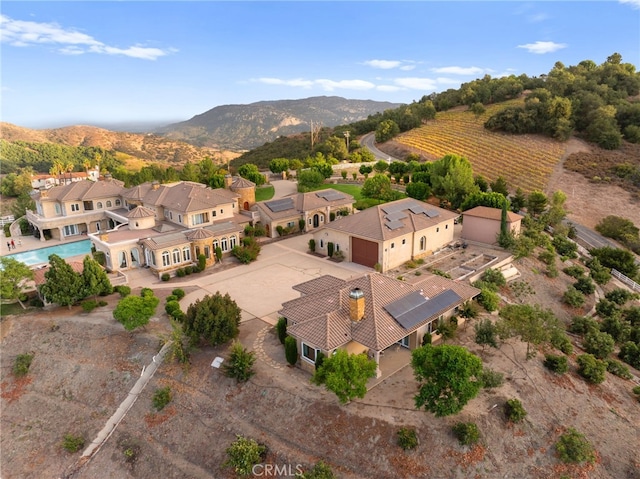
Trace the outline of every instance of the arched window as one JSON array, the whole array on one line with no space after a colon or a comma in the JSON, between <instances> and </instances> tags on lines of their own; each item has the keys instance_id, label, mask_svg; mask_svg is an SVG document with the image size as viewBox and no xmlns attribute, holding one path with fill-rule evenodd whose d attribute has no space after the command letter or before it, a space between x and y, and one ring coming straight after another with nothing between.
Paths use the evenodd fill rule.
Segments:
<instances>
[{"instance_id":1,"label":"arched window","mask_svg":"<svg viewBox=\"0 0 640 479\"><path fill-rule=\"evenodd\" d=\"M97 202L97 209L102 209L103 207L103 203L101 202Z\"/></svg>"},{"instance_id":2,"label":"arched window","mask_svg":"<svg viewBox=\"0 0 640 479\"><path fill-rule=\"evenodd\" d=\"M176 264L181 262L180 252L177 248L173 250L173 263Z\"/></svg>"},{"instance_id":3,"label":"arched window","mask_svg":"<svg viewBox=\"0 0 640 479\"><path fill-rule=\"evenodd\" d=\"M106 207L108 208L112 207L112 203L109 199L106 203Z\"/></svg>"},{"instance_id":4,"label":"arched window","mask_svg":"<svg viewBox=\"0 0 640 479\"><path fill-rule=\"evenodd\" d=\"M127 256L125 251L121 252L120 264L120 268L126 268L127 266Z\"/></svg>"},{"instance_id":5,"label":"arched window","mask_svg":"<svg viewBox=\"0 0 640 479\"><path fill-rule=\"evenodd\" d=\"M235 235L230 237L230 248L233 249L236 245L237 240Z\"/></svg>"},{"instance_id":6,"label":"arched window","mask_svg":"<svg viewBox=\"0 0 640 479\"><path fill-rule=\"evenodd\" d=\"M183 255L184 261L191 261L190 247L184 247L183 251Z\"/></svg>"},{"instance_id":7,"label":"arched window","mask_svg":"<svg viewBox=\"0 0 640 479\"><path fill-rule=\"evenodd\" d=\"M324 246L324 242L322 238L320 241L320 248L323 248Z\"/></svg>"},{"instance_id":8,"label":"arched window","mask_svg":"<svg viewBox=\"0 0 640 479\"><path fill-rule=\"evenodd\" d=\"M228 251L228 239L225 237L221 239L221 248L224 252Z\"/></svg>"},{"instance_id":9,"label":"arched window","mask_svg":"<svg viewBox=\"0 0 640 479\"><path fill-rule=\"evenodd\" d=\"M164 267L169 266L170 266L170 253L167 251L163 251L162 254L162 262Z\"/></svg>"},{"instance_id":10,"label":"arched window","mask_svg":"<svg viewBox=\"0 0 640 479\"><path fill-rule=\"evenodd\" d=\"M218 248L219 244L217 239L216 239L214 240L213 241L213 249L214 251Z\"/></svg>"},{"instance_id":11,"label":"arched window","mask_svg":"<svg viewBox=\"0 0 640 479\"><path fill-rule=\"evenodd\" d=\"M208 245L205 245L204 250L204 254L207 259L210 258L210 249Z\"/></svg>"},{"instance_id":12,"label":"arched window","mask_svg":"<svg viewBox=\"0 0 640 479\"><path fill-rule=\"evenodd\" d=\"M420 250L425 250L426 248L426 237L424 236L420 238Z\"/></svg>"},{"instance_id":13,"label":"arched window","mask_svg":"<svg viewBox=\"0 0 640 479\"><path fill-rule=\"evenodd\" d=\"M120 199L116 199L115 201L115 205L118 206L122 205L121 204L121 200Z\"/></svg>"}]
</instances>

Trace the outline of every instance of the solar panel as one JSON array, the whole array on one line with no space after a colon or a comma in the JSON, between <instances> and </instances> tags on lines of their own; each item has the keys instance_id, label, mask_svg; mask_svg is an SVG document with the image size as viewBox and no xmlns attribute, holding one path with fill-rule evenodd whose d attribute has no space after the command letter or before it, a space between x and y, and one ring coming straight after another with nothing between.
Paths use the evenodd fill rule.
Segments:
<instances>
[{"instance_id":1,"label":"solar panel","mask_svg":"<svg viewBox=\"0 0 640 479\"><path fill-rule=\"evenodd\" d=\"M436 210L428 210L424 213L430 218L431 218L439 216L439 212Z\"/></svg>"},{"instance_id":2,"label":"solar panel","mask_svg":"<svg viewBox=\"0 0 640 479\"><path fill-rule=\"evenodd\" d=\"M267 202L265 204L271 211L275 213L288 210L293 209L294 205L292 198L285 198L281 199Z\"/></svg>"},{"instance_id":3,"label":"solar panel","mask_svg":"<svg viewBox=\"0 0 640 479\"><path fill-rule=\"evenodd\" d=\"M414 292L384 307L404 329L409 330L418 324L428 319L441 312L449 309L455 304L462 299L454 290L449 289L430 299L427 299ZM421 300L416 295L420 296Z\"/></svg>"},{"instance_id":4,"label":"solar panel","mask_svg":"<svg viewBox=\"0 0 640 479\"><path fill-rule=\"evenodd\" d=\"M402 221L396 221L398 220L394 221L390 221L386 223L386 225L389 229L394 230L401 228L405 225L404 224Z\"/></svg>"},{"instance_id":5,"label":"solar panel","mask_svg":"<svg viewBox=\"0 0 640 479\"><path fill-rule=\"evenodd\" d=\"M345 198L344 194L340 192L333 190L328 190L325 194L321 194L323 195L317 193L317 196L323 198L328 201L333 201L343 199Z\"/></svg>"},{"instance_id":6,"label":"solar panel","mask_svg":"<svg viewBox=\"0 0 640 479\"><path fill-rule=\"evenodd\" d=\"M409 210L414 214L420 214L428 212L420 205L414 205L409 208Z\"/></svg>"},{"instance_id":7,"label":"solar panel","mask_svg":"<svg viewBox=\"0 0 640 479\"><path fill-rule=\"evenodd\" d=\"M407 218L407 215L401 211L397 211L389 214L386 216L387 220L391 221L395 221Z\"/></svg>"}]
</instances>

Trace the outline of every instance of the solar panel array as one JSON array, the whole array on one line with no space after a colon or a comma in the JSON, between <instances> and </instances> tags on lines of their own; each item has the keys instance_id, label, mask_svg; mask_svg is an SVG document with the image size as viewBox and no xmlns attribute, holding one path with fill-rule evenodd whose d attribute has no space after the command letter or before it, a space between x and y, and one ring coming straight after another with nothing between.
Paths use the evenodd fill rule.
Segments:
<instances>
[{"instance_id":1,"label":"solar panel array","mask_svg":"<svg viewBox=\"0 0 640 479\"><path fill-rule=\"evenodd\" d=\"M394 221L398 220L405 219L408 217L406 214L401 211L397 211L399 212L394 212L386 216L386 219L390 221Z\"/></svg>"},{"instance_id":2,"label":"solar panel array","mask_svg":"<svg viewBox=\"0 0 640 479\"><path fill-rule=\"evenodd\" d=\"M322 190L317 192L316 195L318 197L323 198L327 201L332 201L344 199L346 198L344 194L343 193L333 189L328 189L326 190Z\"/></svg>"},{"instance_id":3,"label":"solar panel array","mask_svg":"<svg viewBox=\"0 0 640 479\"><path fill-rule=\"evenodd\" d=\"M404 223L401 221L396 220L394 221L387 221L386 225L389 229L394 230L404 227Z\"/></svg>"},{"instance_id":4,"label":"solar panel array","mask_svg":"<svg viewBox=\"0 0 640 479\"><path fill-rule=\"evenodd\" d=\"M409 330L421 322L430 318L439 312L448 310L455 304L462 299L455 291L448 289L429 300L417 292L413 292L383 307L404 329Z\"/></svg>"},{"instance_id":5,"label":"solar panel array","mask_svg":"<svg viewBox=\"0 0 640 479\"><path fill-rule=\"evenodd\" d=\"M436 210L429 210L425 211L425 213L429 218L431 218L439 216L439 212Z\"/></svg>"},{"instance_id":6,"label":"solar panel array","mask_svg":"<svg viewBox=\"0 0 640 479\"><path fill-rule=\"evenodd\" d=\"M292 198L285 198L281 199L267 202L265 204L271 211L275 213L285 211L294 208L294 203Z\"/></svg>"}]
</instances>

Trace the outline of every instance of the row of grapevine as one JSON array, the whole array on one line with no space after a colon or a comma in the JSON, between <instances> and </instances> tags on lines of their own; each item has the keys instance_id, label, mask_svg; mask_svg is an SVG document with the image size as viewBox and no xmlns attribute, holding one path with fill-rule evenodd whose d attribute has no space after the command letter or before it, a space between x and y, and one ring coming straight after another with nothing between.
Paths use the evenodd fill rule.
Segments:
<instances>
[{"instance_id":1,"label":"row of grapevine","mask_svg":"<svg viewBox=\"0 0 640 479\"><path fill-rule=\"evenodd\" d=\"M522 100L514 100L496 105L488 106L484 114L476 116L471 111L459 111L439 112L436 119L421 127L399 135L395 140L413 151L433 159L437 159L451 153L466 157L471 162L475 174L479 174L491 181L502 175L512 188L521 187L524 191L544 190L549 178L565 152L565 145L552 139L536 135L514 135L490 132L484 128L484 122L492 115L506 106L522 104Z\"/></svg>"}]
</instances>

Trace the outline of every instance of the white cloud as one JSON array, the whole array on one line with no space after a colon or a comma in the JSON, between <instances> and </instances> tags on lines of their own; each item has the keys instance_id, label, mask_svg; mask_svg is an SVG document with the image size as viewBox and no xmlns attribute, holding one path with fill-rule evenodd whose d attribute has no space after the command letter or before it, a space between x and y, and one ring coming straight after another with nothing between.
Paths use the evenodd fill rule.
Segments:
<instances>
[{"instance_id":1,"label":"white cloud","mask_svg":"<svg viewBox=\"0 0 640 479\"><path fill-rule=\"evenodd\" d=\"M415 67L415 65L414 65L408 64L410 65L404 65L400 67L400 70L405 71L410 71L414 69Z\"/></svg>"},{"instance_id":2,"label":"white cloud","mask_svg":"<svg viewBox=\"0 0 640 479\"><path fill-rule=\"evenodd\" d=\"M437 81L429 78L409 77L399 78L394 79L394 83L399 86L409 89L420 90L435 90L437 86Z\"/></svg>"},{"instance_id":3,"label":"white cloud","mask_svg":"<svg viewBox=\"0 0 640 479\"><path fill-rule=\"evenodd\" d=\"M433 68L432 71L436 73L452 74L457 75L478 75L483 73L483 69L478 67L465 67L451 66L449 67Z\"/></svg>"},{"instance_id":4,"label":"white cloud","mask_svg":"<svg viewBox=\"0 0 640 479\"><path fill-rule=\"evenodd\" d=\"M251 81L272 85L279 85L309 89L315 86L321 88L326 91L332 91L341 89L348 90L369 90L375 88L376 85L370 82L362 80L342 80L338 81L326 79L316 79L314 80L298 79L285 80L276 78L262 77Z\"/></svg>"},{"instance_id":5,"label":"white cloud","mask_svg":"<svg viewBox=\"0 0 640 479\"><path fill-rule=\"evenodd\" d=\"M364 62L365 65L375 68L384 69L391 69L400 67L403 63L399 61L389 60L369 60Z\"/></svg>"},{"instance_id":6,"label":"white cloud","mask_svg":"<svg viewBox=\"0 0 640 479\"><path fill-rule=\"evenodd\" d=\"M636 9L640 9L640 0L619 0L620 3L625 4L629 4L632 8Z\"/></svg>"},{"instance_id":7,"label":"white cloud","mask_svg":"<svg viewBox=\"0 0 640 479\"><path fill-rule=\"evenodd\" d=\"M138 45L122 48L107 45L84 33L71 29L65 29L55 23L41 23L29 21L14 20L4 15L0 15L0 41L16 47L28 47L38 45L56 45L60 53L70 55L78 55L86 53L92 53L112 55L120 55L139 59L154 60L176 50L164 50L157 48L149 48Z\"/></svg>"},{"instance_id":8,"label":"white cloud","mask_svg":"<svg viewBox=\"0 0 640 479\"><path fill-rule=\"evenodd\" d=\"M400 91L406 89L401 87L392 85L380 85L376 87L376 90L386 92L395 92Z\"/></svg>"},{"instance_id":9,"label":"white cloud","mask_svg":"<svg viewBox=\"0 0 640 479\"><path fill-rule=\"evenodd\" d=\"M518 45L517 48L521 48L526 50L530 53L539 54L552 53L559 50L567 47L566 44L550 42L537 41L537 42L530 44Z\"/></svg>"}]
</instances>

